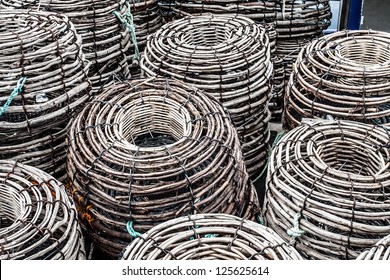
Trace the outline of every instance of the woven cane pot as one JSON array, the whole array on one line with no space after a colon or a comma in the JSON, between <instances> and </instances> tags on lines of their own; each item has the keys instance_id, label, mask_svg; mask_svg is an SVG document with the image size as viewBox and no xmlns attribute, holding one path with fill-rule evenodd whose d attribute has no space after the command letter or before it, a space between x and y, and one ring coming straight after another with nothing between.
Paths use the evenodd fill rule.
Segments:
<instances>
[{"instance_id":1,"label":"woven cane pot","mask_svg":"<svg viewBox=\"0 0 390 280\"><path fill-rule=\"evenodd\" d=\"M290 131L282 138L273 151L269 162L264 209L267 225L276 231L284 240L292 242L303 257L310 259L355 259L365 250L389 234L390 228L390 154L389 150L390 138L388 132L381 127L350 121L315 121L311 120Z\"/></svg>"},{"instance_id":2,"label":"woven cane pot","mask_svg":"<svg viewBox=\"0 0 390 280\"><path fill-rule=\"evenodd\" d=\"M297 0L272 0L268 2L272 2L275 3L276 23L276 29L278 33L277 48L276 54L282 59L285 67L285 84L287 84L292 70L292 65L295 62L300 51L306 44L313 40L322 36L324 31L330 26L332 16L330 2L329 0L311 0L307 1Z\"/></svg>"},{"instance_id":3,"label":"woven cane pot","mask_svg":"<svg viewBox=\"0 0 390 280\"><path fill-rule=\"evenodd\" d=\"M258 199L245 168L236 131L227 115L215 99L197 90L178 81L151 78L147 80L141 80L118 84L107 89L87 106L74 122L69 133L68 170L75 200L78 204L88 234L95 244L97 249L115 258L133 238L125 228L129 226L138 232L145 232L160 223L178 217L190 214L214 212L226 213L254 220L258 214Z\"/></svg>"},{"instance_id":4,"label":"woven cane pot","mask_svg":"<svg viewBox=\"0 0 390 280\"><path fill-rule=\"evenodd\" d=\"M77 34L73 25L66 16L45 12L37 12L22 10L0 10L0 142L0 159L12 159L25 162L40 168L61 180L65 174L65 160L66 150L64 146L68 125L72 117L78 113L90 94L90 83L88 79L88 71L89 65L82 50L81 37Z\"/></svg>"},{"instance_id":5,"label":"woven cane pot","mask_svg":"<svg viewBox=\"0 0 390 280\"><path fill-rule=\"evenodd\" d=\"M296 250L291 245L287 243L272 230L257 223L233 216L224 214L198 214L171 220L158 225L151 229L146 233L136 239L127 247L122 256L122 260L301 260L302 258Z\"/></svg>"},{"instance_id":6,"label":"woven cane pot","mask_svg":"<svg viewBox=\"0 0 390 280\"><path fill-rule=\"evenodd\" d=\"M209 13L221 15L242 16L248 17L265 28L269 37L271 56L270 58L274 67L274 72L271 81L272 90L270 92L270 97L269 108L272 116L272 120L279 121L282 115L285 83L283 59L276 55L277 34L276 29L276 16L277 4L269 1L239 1L233 0L219 1L196 1L179 0L175 1L163 1L160 5L163 12L167 17L177 19L192 15L193 16L205 15Z\"/></svg>"},{"instance_id":7,"label":"woven cane pot","mask_svg":"<svg viewBox=\"0 0 390 280\"><path fill-rule=\"evenodd\" d=\"M139 69L138 64L142 50L148 35L153 33L162 25L162 20L156 0L143 0L139 1L131 0L85 0L81 1L69 0L44 0L40 1L30 0L0 0L0 2L4 7L46 10L67 15L74 24L78 33L82 36L83 42L83 50L91 64L89 75L93 85L94 93L100 92L102 88L112 83L116 77L128 78L132 75L139 75Z\"/></svg>"},{"instance_id":8,"label":"woven cane pot","mask_svg":"<svg viewBox=\"0 0 390 280\"><path fill-rule=\"evenodd\" d=\"M268 101L271 90L270 81L273 70L270 54L269 39L266 34L266 30L247 18L240 16L218 16L210 15L188 17L168 23L149 38L141 64L142 70L146 76L162 76L174 78L193 85L216 98L227 108L238 131L248 172L251 176L255 174L264 166L268 147L269 133L268 123L271 116L268 107Z\"/></svg>"},{"instance_id":9,"label":"woven cane pot","mask_svg":"<svg viewBox=\"0 0 390 280\"><path fill-rule=\"evenodd\" d=\"M289 130L299 125L302 118L325 118L346 119L373 124L383 125L389 129L390 108L388 104L390 99L390 57L388 49L390 42L390 34L385 32L360 30L362 31L343 31L328 35L309 44L301 51L290 79L286 94L284 122L285 129Z\"/></svg>"},{"instance_id":10,"label":"woven cane pot","mask_svg":"<svg viewBox=\"0 0 390 280\"><path fill-rule=\"evenodd\" d=\"M72 200L65 191L64 185L46 173L36 168L9 160L0 160L0 209L1 213L0 242L0 259L29 260L35 259L46 260L81 260L86 258L84 241L78 221L76 208Z\"/></svg>"}]
</instances>

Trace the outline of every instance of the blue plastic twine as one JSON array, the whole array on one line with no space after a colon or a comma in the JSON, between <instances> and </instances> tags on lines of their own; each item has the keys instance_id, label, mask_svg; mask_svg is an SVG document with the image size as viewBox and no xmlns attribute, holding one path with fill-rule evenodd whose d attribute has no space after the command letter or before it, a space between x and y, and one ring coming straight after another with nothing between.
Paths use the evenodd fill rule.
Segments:
<instances>
[{"instance_id":1,"label":"blue plastic twine","mask_svg":"<svg viewBox=\"0 0 390 280\"><path fill-rule=\"evenodd\" d=\"M138 47L136 35L135 28L133 20L133 16L131 13L131 8L130 4L126 1L127 8L127 12L122 16L119 11L114 11L113 13L118 19L127 29L130 33L132 41L134 45L135 53L133 59L133 60L137 60L139 63L140 57L139 49Z\"/></svg>"},{"instance_id":2,"label":"blue plastic twine","mask_svg":"<svg viewBox=\"0 0 390 280\"><path fill-rule=\"evenodd\" d=\"M293 228L291 228L287 230L287 234L291 237L293 242L296 238L302 237L301 236L306 232L301 229L300 228L300 223L301 215L302 214L298 213L294 216L293 224Z\"/></svg>"},{"instance_id":3,"label":"blue plastic twine","mask_svg":"<svg viewBox=\"0 0 390 280\"><path fill-rule=\"evenodd\" d=\"M131 237L136 238L140 236L142 236L142 234L141 233L134 230L133 225L133 221L129 221L128 223L127 221L126 227Z\"/></svg>"},{"instance_id":4,"label":"blue plastic twine","mask_svg":"<svg viewBox=\"0 0 390 280\"><path fill-rule=\"evenodd\" d=\"M22 90L27 78L26 77L21 77L17 83L17 86L16 86L11 94L8 98L4 105L0 108L0 116L1 116L6 112L12 101L18 94L22 92Z\"/></svg>"}]
</instances>

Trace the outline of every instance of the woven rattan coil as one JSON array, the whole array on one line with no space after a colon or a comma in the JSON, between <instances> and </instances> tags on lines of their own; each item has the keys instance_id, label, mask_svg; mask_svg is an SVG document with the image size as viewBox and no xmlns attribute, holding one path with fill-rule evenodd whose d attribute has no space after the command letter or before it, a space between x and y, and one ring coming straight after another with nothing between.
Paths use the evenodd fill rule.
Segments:
<instances>
[{"instance_id":1,"label":"woven rattan coil","mask_svg":"<svg viewBox=\"0 0 390 280\"><path fill-rule=\"evenodd\" d=\"M268 1L234 1L228 0L226 1L174 1L168 5L161 5L162 9L169 10L173 17L177 19L188 16L197 16L209 13L234 16L244 16L252 19L266 29L269 40L271 54L270 58L274 67L274 73L271 81L272 87L272 91L270 91L270 99L269 107L273 119L280 120L283 108L284 90L284 68L283 61L276 53L277 36L275 20L275 16L276 4Z\"/></svg>"},{"instance_id":2,"label":"woven rattan coil","mask_svg":"<svg viewBox=\"0 0 390 280\"><path fill-rule=\"evenodd\" d=\"M285 90L284 67L283 60L276 53L277 36L275 20L275 13L277 4L266 1L235 1L227 0L225 1L174 1L168 5L161 4L162 9L166 13L171 14L176 19L188 16L197 16L209 13L234 16L244 16L249 18L260 24L266 29L269 40L271 54L270 58L274 67L274 73L271 81L272 87L272 91L270 91L270 100L269 107L273 120L280 120L282 115L284 94Z\"/></svg>"},{"instance_id":3,"label":"woven rattan coil","mask_svg":"<svg viewBox=\"0 0 390 280\"><path fill-rule=\"evenodd\" d=\"M280 120L283 108L284 90L284 69L283 60L276 53L277 33L275 27L275 19L276 3L272 3L268 1L233 1L229 0L225 1L180 1L164 2L161 5L163 13L167 14L176 19L188 16L198 16L210 13L227 16L244 16L249 18L260 24L266 29L269 40L271 54L270 58L274 67L274 71L271 83L272 85L272 91L270 91L270 100L269 107L273 120Z\"/></svg>"},{"instance_id":4,"label":"woven rattan coil","mask_svg":"<svg viewBox=\"0 0 390 280\"><path fill-rule=\"evenodd\" d=\"M382 239L371 248L365 251L361 254L359 256L356 260L390 260L390 235L388 235L388 236Z\"/></svg>"},{"instance_id":5,"label":"woven rattan coil","mask_svg":"<svg viewBox=\"0 0 390 280\"><path fill-rule=\"evenodd\" d=\"M87 76L89 65L82 51L81 38L76 32L72 24L66 16L44 12L36 12L21 10L0 10L0 17L0 159L13 159L27 162L39 167L60 179L65 173L65 160L61 160L67 154L63 146L69 121L80 109L89 96L90 84Z\"/></svg>"},{"instance_id":6,"label":"woven rattan coil","mask_svg":"<svg viewBox=\"0 0 390 280\"><path fill-rule=\"evenodd\" d=\"M4 7L38 9L51 11L66 14L74 24L78 33L82 36L83 42L83 49L88 60L92 62L89 74L95 92L101 90L103 86L109 85L112 81L113 76L118 76L126 78L130 77L130 72L139 72L138 63L137 63L140 58L140 52L145 44L147 35L154 33L162 23L161 15L158 9L157 0L85 0L81 1L75 0L44 0L38 1L32 0L28 1L22 0L0 0Z\"/></svg>"},{"instance_id":7,"label":"woven rattan coil","mask_svg":"<svg viewBox=\"0 0 390 280\"><path fill-rule=\"evenodd\" d=\"M268 107L268 100L270 92L270 80L273 70L270 55L269 40L265 29L256 24L250 19L240 16L218 16L210 15L187 17L166 24L149 38L141 63L142 70L146 76L164 76L178 79L191 84L217 98L228 110L238 131L248 171L251 176L261 169L265 162L268 147L269 133L268 122L270 118Z\"/></svg>"},{"instance_id":8,"label":"woven rattan coil","mask_svg":"<svg viewBox=\"0 0 390 280\"><path fill-rule=\"evenodd\" d=\"M69 134L68 165L68 173L74 189L73 193L85 219L89 235L96 244L97 249L115 257L132 239L125 226L131 223L136 231L143 232L162 222L184 215L199 213L218 212L235 215L248 219L255 219L258 212L258 198L246 172L236 131L228 117L218 102L197 90L178 81L150 78L150 79L118 84L107 89L85 108L73 124Z\"/></svg>"},{"instance_id":9,"label":"woven rattan coil","mask_svg":"<svg viewBox=\"0 0 390 280\"><path fill-rule=\"evenodd\" d=\"M292 65L295 61L299 52L305 44L316 38L321 37L323 33L323 30L327 29L330 24L332 15L329 0L272 0L269 2L275 2L275 7L276 29L278 33L277 50L276 54L283 60L285 76L285 84L287 84L290 75L292 71Z\"/></svg>"},{"instance_id":10,"label":"woven rattan coil","mask_svg":"<svg viewBox=\"0 0 390 280\"><path fill-rule=\"evenodd\" d=\"M288 130L299 125L302 118L326 118L330 116L337 119L350 119L356 121L377 124L382 124L389 128L390 109L388 105L390 98L390 56L389 52L390 40L390 34L385 32L360 30L362 31L343 31L328 35L309 44L300 53L287 87L284 121L284 127Z\"/></svg>"},{"instance_id":11,"label":"woven rattan coil","mask_svg":"<svg viewBox=\"0 0 390 280\"><path fill-rule=\"evenodd\" d=\"M330 22L332 15L329 0L271 0L267 2L275 3L276 23L276 27L279 39L286 39L308 37L320 35L330 24Z\"/></svg>"},{"instance_id":12,"label":"woven rattan coil","mask_svg":"<svg viewBox=\"0 0 390 280\"><path fill-rule=\"evenodd\" d=\"M224 214L198 214L171 220L158 225L151 229L146 233L134 240L125 250L122 257L123 260L233 260L299 260L303 259L291 245L287 243L272 230L257 223L233 216Z\"/></svg>"},{"instance_id":13,"label":"woven rattan coil","mask_svg":"<svg viewBox=\"0 0 390 280\"><path fill-rule=\"evenodd\" d=\"M0 259L46 259L55 260L64 259L68 260L85 259L85 250L84 241L78 221L77 212L72 199L68 197L64 185L46 173L36 168L12 161L6 160L0 160L0 209L1 213L0 242Z\"/></svg>"},{"instance_id":14,"label":"woven rattan coil","mask_svg":"<svg viewBox=\"0 0 390 280\"><path fill-rule=\"evenodd\" d=\"M372 246L390 232L390 169L389 134L381 127L350 121L342 121L310 120L287 133L275 147L269 161L264 212L267 224L286 240L290 240L303 257L311 259L355 259L365 249Z\"/></svg>"}]
</instances>

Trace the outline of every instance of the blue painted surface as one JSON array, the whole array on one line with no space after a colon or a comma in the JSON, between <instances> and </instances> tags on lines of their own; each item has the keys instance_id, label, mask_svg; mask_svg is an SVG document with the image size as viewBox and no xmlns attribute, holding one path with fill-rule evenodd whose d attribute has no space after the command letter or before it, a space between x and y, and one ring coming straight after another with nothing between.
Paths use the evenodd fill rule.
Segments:
<instances>
[{"instance_id":1,"label":"blue painted surface","mask_svg":"<svg viewBox=\"0 0 390 280\"><path fill-rule=\"evenodd\" d=\"M350 8L349 13L348 24L348 28L351 30L359 30L360 28L361 22L362 10L363 0L351 0Z\"/></svg>"},{"instance_id":2,"label":"blue painted surface","mask_svg":"<svg viewBox=\"0 0 390 280\"><path fill-rule=\"evenodd\" d=\"M340 11L340 5L341 1L330 1L330 4L332 12L332 17L331 24L328 29L329 31L333 32L338 30L339 17Z\"/></svg>"}]
</instances>

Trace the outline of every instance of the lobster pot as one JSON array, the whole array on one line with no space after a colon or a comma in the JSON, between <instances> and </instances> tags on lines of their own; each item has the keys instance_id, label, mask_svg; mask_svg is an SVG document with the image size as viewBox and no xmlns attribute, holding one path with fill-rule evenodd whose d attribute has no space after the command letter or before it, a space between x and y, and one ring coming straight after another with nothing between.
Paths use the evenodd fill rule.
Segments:
<instances>
[{"instance_id":1,"label":"lobster pot","mask_svg":"<svg viewBox=\"0 0 390 280\"><path fill-rule=\"evenodd\" d=\"M277 33L275 29L275 13L277 4L269 1L233 1L229 0L225 1L178 1L164 2L161 6L162 10L171 15L171 17L180 18L190 15L203 15L209 13L223 15L239 15L247 17L262 25L268 33L271 52L271 57L270 57L274 67L273 77L271 82L272 88L270 92L270 99L269 108L272 115L272 119L280 121L283 108L284 82L284 69L283 60L276 53Z\"/></svg>"},{"instance_id":2,"label":"lobster pot","mask_svg":"<svg viewBox=\"0 0 390 280\"><path fill-rule=\"evenodd\" d=\"M390 235L388 235L388 236L382 239L371 248L368 249L358 256L357 260L390 260Z\"/></svg>"},{"instance_id":3,"label":"lobster pot","mask_svg":"<svg viewBox=\"0 0 390 280\"><path fill-rule=\"evenodd\" d=\"M82 260L86 258L84 241L78 221L77 212L72 199L67 195L64 185L46 173L36 168L9 160L0 160L0 210L1 214L0 243L0 260L12 259L17 260L30 260L34 259L47 260Z\"/></svg>"},{"instance_id":4,"label":"lobster pot","mask_svg":"<svg viewBox=\"0 0 390 280\"><path fill-rule=\"evenodd\" d=\"M278 39L305 38L321 35L323 30L327 29L330 24L331 17L332 15L329 0L271 0L270 2L275 3L276 9L276 23L278 35Z\"/></svg>"},{"instance_id":5,"label":"lobster pot","mask_svg":"<svg viewBox=\"0 0 390 280\"><path fill-rule=\"evenodd\" d=\"M13 159L37 167L61 180L65 177L66 159L65 139L70 120L79 111L89 96L90 90L90 83L88 79L88 71L89 65L82 50L81 38L76 32L73 25L66 16L45 12L37 12L21 10L0 10L0 145L0 159Z\"/></svg>"},{"instance_id":6,"label":"lobster pot","mask_svg":"<svg viewBox=\"0 0 390 280\"><path fill-rule=\"evenodd\" d=\"M154 227L140 237L136 239L127 247L122 256L122 260L302 260L300 254L295 250L293 246L288 244L271 229L251 221L224 214L196 214L170 220Z\"/></svg>"},{"instance_id":7,"label":"lobster pot","mask_svg":"<svg viewBox=\"0 0 390 280\"><path fill-rule=\"evenodd\" d=\"M363 30L361 31L343 31L335 33L314 41L303 49L300 53L289 82L287 89L283 122L285 129L289 130L299 125L303 118L323 118L348 119L360 122L382 125L389 129L390 108L389 104L390 96L390 55L388 49L390 42L390 33Z\"/></svg>"},{"instance_id":8,"label":"lobster pot","mask_svg":"<svg viewBox=\"0 0 390 280\"><path fill-rule=\"evenodd\" d=\"M286 83L287 83L292 70L292 65L295 61L299 52L304 45L314 39L322 36L324 30L328 28L332 15L329 0L286 0L282 1L278 0L270 0L276 5L275 9L276 17L276 29L278 33L278 44L277 53L283 60L285 65Z\"/></svg>"},{"instance_id":9,"label":"lobster pot","mask_svg":"<svg viewBox=\"0 0 390 280\"><path fill-rule=\"evenodd\" d=\"M388 132L381 127L357 122L343 120L337 121L311 120L292 130L283 137L273 151L269 162L264 209L265 218L268 226L275 230L286 242L290 241L303 257L310 259L355 259L364 251L389 234L390 204L390 155L389 148L390 140Z\"/></svg>"},{"instance_id":10,"label":"lobster pot","mask_svg":"<svg viewBox=\"0 0 390 280\"><path fill-rule=\"evenodd\" d=\"M250 19L240 16L218 16L209 14L204 16L187 17L166 24L154 34L149 37L141 63L141 67L144 75L149 76L171 77L183 81L196 87L213 96L226 107L237 129L248 171L251 176L255 174L264 166L268 147L269 133L268 123L270 118L268 103L271 89L270 84L273 68L270 58L270 52L269 39L264 28L257 25Z\"/></svg>"},{"instance_id":11,"label":"lobster pot","mask_svg":"<svg viewBox=\"0 0 390 280\"><path fill-rule=\"evenodd\" d=\"M66 14L74 24L83 41L83 49L87 59L92 62L89 72L89 76L93 85L94 94L101 91L102 87L113 83L115 77L128 78L131 76L131 72L139 72L138 63L140 57L140 53L145 42L147 35L153 33L161 24L161 17L158 9L157 0L85 0L81 1L67 0L51 0L33 1L11 0L0 0L4 7L38 9L51 11L59 13Z\"/></svg>"},{"instance_id":12,"label":"lobster pot","mask_svg":"<svg viewBox=\"0 0 390 280\"><path fill-rule=\"evenodd\" d=\"M132 1L127 1L130 5L134 23L135 28L138 47L142 52L146 44L147 37L155 32L161 27L162 23L162 17L159 8L157 0L130 0Z\"/></svg>"},{"instance_id":13,"label":"lobster pot","mask_svg":"<svg viewBox=\"0 0 390 280\"><path fill-rule=\"evenodd\" d=\"M254 220L259 212L258 197L249 179L243 160L236 131L227 115L216 99L178 81L163 79L152 78L119 84L106 89L87 106L74 122L69 132L68 173L72 183L74 197L78 204L88 235L95 244L95 248L113 258L117 258L119 253L128 245L132 238L127 229L131 232L145 232L160 223L185 215L201 213L226 213Z\"/></svg>"}]
</instances>

